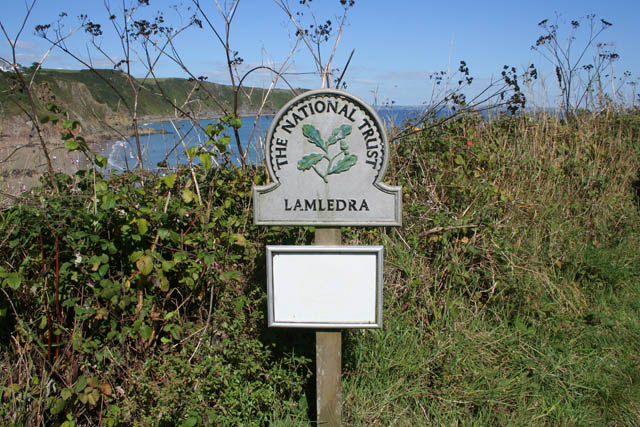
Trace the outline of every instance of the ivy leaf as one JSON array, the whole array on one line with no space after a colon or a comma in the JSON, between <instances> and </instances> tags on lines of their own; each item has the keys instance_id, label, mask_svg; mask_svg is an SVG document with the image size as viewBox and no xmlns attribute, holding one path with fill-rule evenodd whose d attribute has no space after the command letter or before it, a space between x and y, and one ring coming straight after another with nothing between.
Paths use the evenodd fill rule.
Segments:
<instances>
[{"instance_id":1,"label":"ivy leaf","mask_svg":"<svg viewBox=\"0 0 640 427\"><path fill-rule=\"evenodd\" d=\"M308 139L308 141L314 144L326 152L327 150L325 147L324 143L318 130L314 126L309 124L305 124L302 128L303 135Z\"/></svg>"},{"instance_id":2,"label":"ivy leaf","mask_svg":"<svg viewBox=\"0 0 640 427\"><path fill-rule=\"evenodd\" d=\"M89 403L91 406L95 406L98 402L100 397L99 390L95 389L93 390L87 394L87 399Z\"/></svg>"},{"instance_id":3,"label":"ivy leaf","mask_svg":"<svg viewBox=\"0 0 640 427\"><path fill-rule=\"evenodd\" d=\"M108 210L114 208L116 205L116 200L112 194L108 193L107 193L102 196L101 202L102 200L102 207L104 210Z\"/></svg>"},{"instance_id":4,"label":"ivy leaf","mask_svg":"<svg viewBox=\"0 0 640 427\"><path fill-rule=\"evenodd\" d=\"M303 171L308 170L313 166L319 162L323 157L323 155L318 153L314 153L303 156L301 160L299 160L297 168Z\"/></svg>"},{"instance_id":5,"label":"ivy leaf","mask_svg":"<svg viewBox=\"0 0 640 427\"><path fill-rule=\"evenodd\" d=\"M224 272L219 274L219 279L222 281L226 282L233 281L240 282L242 279L242 275L239 271L235 270L231 271Z\"/></svg>"},{"instance_id":6,"label":"ivy leaf","mask_svg":"<svg viewBox=\"0 0 640 427\"><path fill-rule=\"evenodd\" d=\"M196 426L198 422L198 418L194 416L192 416L188 418L181 424L181 427L192 427Z\"/></svg>"},{"instance_id":7,"label":"ivy leaf","mask_svg":"<svg viewBox=\"0 0 640 427\"><path fill-rule=\"evenodd\" d=\"M341 160L334 166L330 170L327 175L331 174L335 174L347 171L357 162L357 155L352 154L345 157Z\"/></svg>"},{"instance_id":8,"label":"ivy leaf","mask_svg":"<svg viewBox=\"0 0 640 427\"><path fill-rule=\"evenodd\" d=\"M343 140L347 136L351 134L352 129L352 125L342 125L335 129L334 129L331 136L327 142L327 146L331 146L337 142Z\"/></svg>"}]
</instances>

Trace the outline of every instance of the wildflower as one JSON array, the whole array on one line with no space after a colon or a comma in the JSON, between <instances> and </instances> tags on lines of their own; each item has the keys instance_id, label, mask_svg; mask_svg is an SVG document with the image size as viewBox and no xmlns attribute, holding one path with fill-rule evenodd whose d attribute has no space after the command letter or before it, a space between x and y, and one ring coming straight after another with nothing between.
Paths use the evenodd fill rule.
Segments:
<instances>
[{"instance_id":1,"label":"wildflower","mask_svg":"<svg viewBox=\"0 0 640 427\"><path fill-rule=\"evenodd\" d=\"M474 144L473 143L471 140L468 140L466 143L467 146L470 147Z\"/></svg>"}]
</instances>

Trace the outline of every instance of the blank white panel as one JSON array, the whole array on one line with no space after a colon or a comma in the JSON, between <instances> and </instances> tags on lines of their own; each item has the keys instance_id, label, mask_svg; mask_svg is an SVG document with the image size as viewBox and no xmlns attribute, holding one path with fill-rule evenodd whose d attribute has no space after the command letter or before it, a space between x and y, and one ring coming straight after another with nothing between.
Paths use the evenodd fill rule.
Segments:
<instances>
[{"instance_id":1,"label":"blank white panel","mask_svg":"<svg viewBox=\"0 0 640 427\"><path fill-rule=\"evenodd\" d=\"M273 252L270 267L270 326L293 326L312 327L316 325L350 327L379 327L381 308L381 249L375 248L367 251L360 247L358 251L350 252L342 247L333 251L307 249L299 253L289 247L289 251Z\"/></svg>"}]
</instances>

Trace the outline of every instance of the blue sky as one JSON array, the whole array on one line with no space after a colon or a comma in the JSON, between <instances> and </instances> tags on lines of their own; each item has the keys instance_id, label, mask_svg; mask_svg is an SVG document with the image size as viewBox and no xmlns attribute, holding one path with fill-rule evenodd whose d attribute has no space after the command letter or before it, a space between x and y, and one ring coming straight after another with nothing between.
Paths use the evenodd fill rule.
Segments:
<instances>
[{"instance_id":1,"label":"blue sky","mask_svg":"<svg viewBox=\"0 0 640 427\"><path fill-rule=\"evenodd\" d=\"M491 80L499 77L503 65L507 64L520 70L532 63L538 67L541 78L531 90L530 100L539 105L554 104L556 92L554 68L530 47L542 33L537 23L546 18L558 22L563 29L568 28L570 21L592 13L614 24L600 36L600 42L613 42L620 59L615 64L615 74L622 76L624 71L631 71L630 81L636 81L640 75L640 56L638 52L640 2L635 0L576 0L498 1L487 2L479 1L438 2L399 0L358 0L351 10L333 64L334 68L343 67L352 49L355 53L345 77L347 89L370 103L394 102L400 105L417 105L431 100L433 87L428 77L431 72L457 69L460 60L465 60L475 78L471 91L483 89ZM277 67L287 58L294 44L295 34L285 15L272 0L241 0L231 27L231 46L245 60L242 71L263 63ZM68 1L38 0L19 42L18 61L25 64L40 60L48 46L32 34L35 25L53 22L62 10L69 15L64 21L67 30L79 27L77 16L84 13L97 22L108 25L107 13L101 0ZM191 28L176 38L176 46L184 61L196 76L207 75L210 81L228 83L223 50L211 30ZM286 67L287 78L295 87L320 88L320 78L312 73L315 69L309 53L301 44ZM15 37L25 12L25 1L20 0L7 3L0 18L11 38ZM150 0L150 5L141 10L142 16L152 16L154 11L163 10L167 23L176 26L188 16L183 8L180 16L170 7L176 0ZM334 19L341 11L337 0L312 0L311 5L319 20ZM79 64L59 51L53 51L44 62L46 68L80 68ZM68 39L68 46L84 58L88 57L87 36L79 30ZM164 58L156 67L157 75L184 77L186 73ZM115 58L123 57L115 38L106 34L101 45ZM206 5L214 25L224 30L212 0L200 0ZM254 73L248 82L253 85L269 84L269 74ZM8 44L3 36L0 40L0 57L9 57ZM93 50L91 55L97 66L107 66L108 62ZM110 0L114 10L122 10L122 0ZM133 74L142 75L145 69L136 61ZM290 0L291 7L298 11L298 0ZM331 45L325 45L323 56L328 57ZM584 39L579 37L574 46L580 46ZM185 6L192 4L189 0L182 0Z\"/></svg>"}]
</instances>

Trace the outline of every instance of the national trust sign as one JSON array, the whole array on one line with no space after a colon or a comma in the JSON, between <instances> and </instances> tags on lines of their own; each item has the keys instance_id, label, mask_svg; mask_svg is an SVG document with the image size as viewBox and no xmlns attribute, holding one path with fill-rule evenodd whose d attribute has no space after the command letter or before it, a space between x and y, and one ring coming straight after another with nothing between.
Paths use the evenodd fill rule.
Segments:
<instances>
[{"instance_id":1,"label":"national trust sign","mask_svg":"<svg viewBox=\"0 0 640 427\"><path fill-rule=\"evenodd\" d=\"M357 97L338 90L325 89L306 92L290 101L275 117L267 134L266 161L270 176L273 181L270 185L254 187L254 220L257 225L361 225L401 226L401 188L382 184L388 161L388 144L382 123L374 110Z\"/></svg>"}]
</instances>

